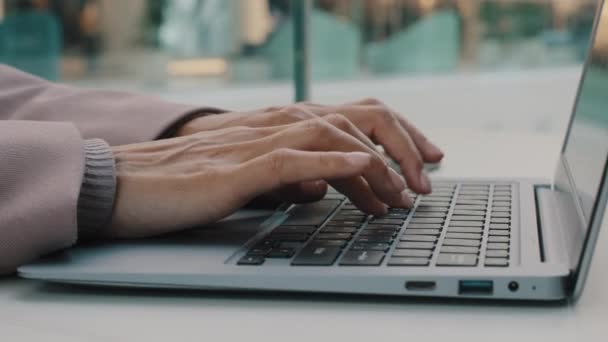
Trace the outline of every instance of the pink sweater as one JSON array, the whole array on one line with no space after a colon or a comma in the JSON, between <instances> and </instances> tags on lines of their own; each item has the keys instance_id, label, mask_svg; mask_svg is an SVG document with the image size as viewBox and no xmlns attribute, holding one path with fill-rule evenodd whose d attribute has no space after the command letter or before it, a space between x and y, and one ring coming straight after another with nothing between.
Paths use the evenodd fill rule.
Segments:
<instances>
[{"instance_id":1,"label":"pink sweater","mask_svg":"<svg viewBox=\"0 0 608 342\"><path fill-rule=\"evenodd\" d=\"M0 274L13 272L20 265L47 253L71 246L77 241L76 207L84 168L83 139L100 138L112 145L124 144L154 140L174 124L196 111L204 111L191 106L169 103L155 98L109 91L85 90L48 82L0 64Z\"/></svg>"}]
</instances>

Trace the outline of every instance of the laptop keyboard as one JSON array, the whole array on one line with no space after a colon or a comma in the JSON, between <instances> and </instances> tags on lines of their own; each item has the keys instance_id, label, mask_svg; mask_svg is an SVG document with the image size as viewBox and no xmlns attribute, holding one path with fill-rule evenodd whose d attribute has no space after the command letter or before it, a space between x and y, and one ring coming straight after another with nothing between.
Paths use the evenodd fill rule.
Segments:
<instances>
[{"instance_id":1,"label":"laptop keyboard","mask_svg":"<svg viewBox=\"0 0 608 342\"><path fill-rule=\"evenodd\" d=\"M439 267L509 267L513 184L453 183L438 183L433 185L433 193L422 197L410 192L415 201L414 209L391 208L386 216L378 217L367 215L359 210L343 196L293 208L288 219L255 243L238 261L237 265L262 265L268 259L288 259L291 266L354 266L423 267L433 265Z\"/></svg>"}]
</instances>

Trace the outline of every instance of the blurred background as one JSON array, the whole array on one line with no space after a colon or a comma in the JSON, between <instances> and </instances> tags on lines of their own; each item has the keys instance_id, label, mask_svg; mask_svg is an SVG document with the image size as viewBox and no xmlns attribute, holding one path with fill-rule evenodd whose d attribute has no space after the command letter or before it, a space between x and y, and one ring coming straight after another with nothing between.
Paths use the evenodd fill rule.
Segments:
<instances>
[{"instance_id":1,"label":"blurred background","mask_svg":"<svg viewBox=\"0 0 608 342\"><path fill-rule=\"evenodd\" d=\"M293 26L291 11L291 0L0 0L0 61L52 80L99 84L119 84L135 87L164 87L183 84L204 84L210 87L225 87L240 83L289 81L293 75ZM582 63L597 0L314 0L309 19L312 80L325 80L371 78L397 74L452 73L481 70L542 68Z\"/></svg>"},{"instance_id":2,"label":"blurred background","mask_svg":"<svg viewBox=\"0 0 608 342\"><path fill-rule=\"evenodd\" d=\"M323 102L339 102L367 96L375 96L408 115L423 127L479 127L497 130L510 127L559 132L558 117L569 113L587 47L598 0L310 0L309 27L310 66L313 100ZM247 109L293 101L294 9L296 0L0 0L0 61L45 78L87 87L96 87L152 93L177 101L200 103L234 109ZM458 107L458 115L450 115Z\"/></svg>"}]
</instances>

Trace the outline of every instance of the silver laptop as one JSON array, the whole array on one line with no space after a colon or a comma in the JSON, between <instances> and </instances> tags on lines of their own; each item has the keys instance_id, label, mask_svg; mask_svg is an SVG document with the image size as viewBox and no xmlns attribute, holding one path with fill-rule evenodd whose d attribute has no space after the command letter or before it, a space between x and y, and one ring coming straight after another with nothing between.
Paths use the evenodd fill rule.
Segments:
<instances>
[{"instance_id":1,"label":"silver laptop","mask_svg":"<svg viewBox=\"0 0 608 342\"><path fill-rule=\"evenodd\" d=\"M23 277L58 282L118 286L239 290L293 291L520 300L554 300L575 299L581 294L608 199L607 155L608 145L608 45L600 45L608 39L608 14L601 4L598 11L591 49L580 84L576 101L553 182L520 179L480 180L436 179L433 183L433 194L415 197L415 206L412 210L392 209L385 217L372 217L361 212L342 195L332 192L321 201L306 205L284 206L273 212L242 211L216 224L169 236L135 241L112 241L81 245L20 268L18 273Z\"/></svg>"}]
</instances>

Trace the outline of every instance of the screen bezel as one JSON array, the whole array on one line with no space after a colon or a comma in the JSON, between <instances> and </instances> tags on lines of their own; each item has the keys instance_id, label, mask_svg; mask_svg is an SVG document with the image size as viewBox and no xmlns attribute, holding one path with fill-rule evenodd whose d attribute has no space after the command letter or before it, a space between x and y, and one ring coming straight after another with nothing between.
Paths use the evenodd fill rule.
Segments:
<instances>
[{"instance_id":1,"label":"screen bezel","mask_svg":"<svg viewBox=\"0 0 608 342\"><path fill-rule=\"evenodd\" d=\"M608 10L604 8L606 1L600 0L597 5L593 28L590 41L587 50L587 54L579 82L575 99L569 120L561 151L560 160L554 184L567 184L567 190L571 196L580 220L582 227L586 229L582 243L582 248L577 258L576 267L572 270L570 286L571 296L574 299L580 298L588 273L592 257L601 226L604 212L608 199L608 157L604 165L604 169L596 195L592 210L588 218L585 216L583 208L576 185L569 168L568 161L565 155L579 102L586 74L591 63L593 48L601 17L604 10ZM578 227L565 227L572 229L578 229Z\"/></svg>"}]
</instances>

